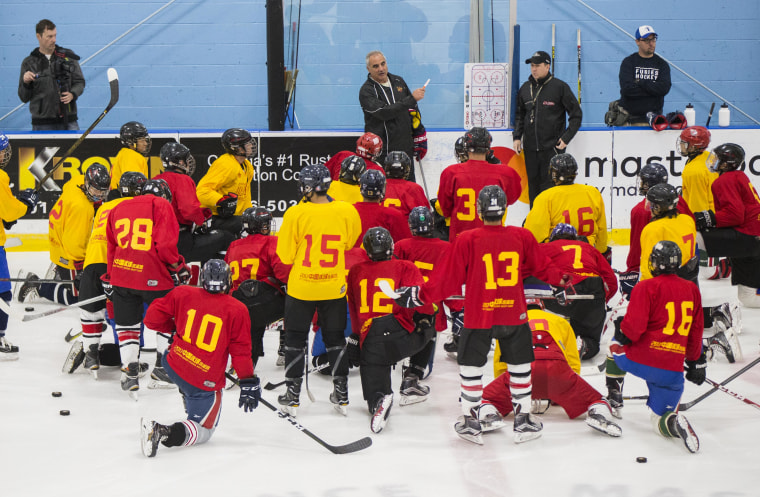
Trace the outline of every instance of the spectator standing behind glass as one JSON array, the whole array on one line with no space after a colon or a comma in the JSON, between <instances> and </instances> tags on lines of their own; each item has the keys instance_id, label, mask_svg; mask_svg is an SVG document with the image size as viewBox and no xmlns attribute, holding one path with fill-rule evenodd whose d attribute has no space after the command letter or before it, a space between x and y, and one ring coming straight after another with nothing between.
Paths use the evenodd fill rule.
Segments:
<instances>
[{"instance_id":1,"label":"spectator standing behind glass","mask_svg":"<svg viewBox=\"0 0 760 497\"><path fill-rule=\"evenodd\" d=\"M525 63L531 65L531 75L518 91L517 107L513 137L513 147L516 152L524 151L531 208L536 195L552 186L549 175L549 160L557 154L564 153L567 146L579 129L582 121L582 111L577 99L567 84L550 74L551 60L549 54L543 51L536 51ZM565 118L567 113L567 127Z\"/></svg>"},{"instance_id":2,"label":"spectator standing behind glass","mask_svg":"<svg viewBox=\"0 0 760 497\"><path fill-rule=\"evenodd\" d=\"M51 20L43 19L36 24L36 35L39 45L22 61L18 91L18 95L22 102L29 102L33 131L60 130L79 130L76 101L84 91L85 80L78 62L80 57L70 50L56 45L57 27Z\"/></svg>"},{"instance_id":3,"label":"spectator standing behind glass","mask_svg":"<svg viewBox=\"0 0 760 497\"><path fill-rule=\"evenodd\" d=\"M628 124L639 124L648 125L647 112L653 112L657 115L663 114L664 99L671 87L670 68L667 62L655 53L656 43L658 36L652 27L647 25L642 25L636 31L635 35L638 52L631 54L622 61L619 73L620 91L621 97L618 104L630 113Z\"/></svg>"},{"instance_id":4,"label":"spectator standing behind glass","mask_svg":"<svg viewBox=\"0 0 760 497\"><path fill-rule=\"evenodd\" d=\"M377 157L378 163L383 163L385 156L391 151L404 151L410 156L421 160L427 152L427 140L424 127L421 122L417 102L423 99L425 94L425 86L410 91L403 78L388 72L386 60L381 51L370 51L366 57L366 66L369 73L366 81L360 89L359 100L364 114L365 132L370 132L379 136L383 143L382 153ZM414 167L407 179L415 181Z\"/></svg>"}]
</instances>

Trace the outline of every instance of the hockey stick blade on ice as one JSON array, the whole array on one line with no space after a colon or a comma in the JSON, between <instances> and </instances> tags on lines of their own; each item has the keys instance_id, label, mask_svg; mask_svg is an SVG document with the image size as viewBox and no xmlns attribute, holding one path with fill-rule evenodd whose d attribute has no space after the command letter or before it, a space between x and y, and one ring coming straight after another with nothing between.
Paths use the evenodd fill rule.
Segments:
<instances>
[{"instance_id":1,"label":"hockey stick blade on ice","mask_svg":"<svg viewBox=\"0 0 760 497\"><path fill-rule=\"evenodd\" d=\"M84 140L87 135L98 125L111 109L115 106L119 99L119 84L117 71L113 68L108 68L107 73L110 89L110 100L106 108L99 116L64 154L44 177L39 179L39 186L37 192L53 174L58 167L74 152Z\"/></svg>"},{"instance_id":2,"label":"hockey stick blade on ice","mask_svg":"<svg viewBox=\"0 0 760 497\"><path fill-rule=\"evenodd\" d=\"M311 438L334 454L345 454L359 451L372 446L372 440L369 436L350 443L337 446L329 444L301 425L293 416L278 409L266 400L261 397L260 402L265 406L277 414L280 418L285 420L297 429ZM224 373L226 377L235 384L239 385L238 379L228 373Z\"/></svg>"},{"instance_id":3,"label":"hockey stick blade on ice","mask_svg":"<svg viewBox=\"0 0 760 497\"><path fill-rule=\"evenodd\" d=\"M679 411L683 411L687 410L703 400L717 391L719 390L716 386L709 391L703 394L697 398L689 402L679 404ZM735 379L759 363L760 363L760 356L732 375L720 383L724 386Z\"/></svg>"},{"instance_id":4,"label":"hockey stick blade on ice","mask_svg":"<svg viewBox=\"0 0 760 497\"><path fill-rule=\"evenodd\" d=\"M284 380L274 383L268 382L263 388L266 390L270 391L280 387L286 384L288 380ZM325 362L309 370L308 373L313 373L320 372L325 369L329 368L329 363Z\"/></svg>"}]
</instances>

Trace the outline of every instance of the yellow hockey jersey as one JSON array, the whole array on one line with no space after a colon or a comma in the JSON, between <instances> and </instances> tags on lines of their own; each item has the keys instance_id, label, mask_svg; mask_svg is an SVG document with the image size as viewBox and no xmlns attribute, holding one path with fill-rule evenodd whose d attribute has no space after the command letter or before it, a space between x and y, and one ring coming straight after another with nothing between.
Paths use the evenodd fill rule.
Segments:
<instances>
[{"instance_id":1,"label":"yellow hockey jersey","mask_svg":"<svg viewBox=\"0 0 760 497\"><path fill-rule=\"evenodd\" d=\"M111 211L115 206L129 198L130 197L121 197L102 204L95 215L91 234L87 245L84 268L91 264L108 262L107 255L107 248L108 246L106 232L108 216Z\"/></svg>"},{"instance_id":2,"label":"yellow hockey jersey","mask_svg":"<svg viewBox=\"0 0 760 497\"><path fill-rule=\"evenodd\" d=\"M198 183L196 189L197 195L202 207L210 208L215 216L217 213L216 202L228 193L235 193L238 197L235 215L241 215L248 208L252 206L251 185L255 172L251 163L246 159L241 165L232 154L227 153L220 156L212 163L208 171Z\"/></svg>"},{"instance_id":3,"label":"yellow hockey jersey","mask_svg":"<svg viewBox=\"0 0 760 497\"><path fill-rule=\"evenodd\" d=\"M678 245L682 255L681 266L685 265L689 260L695 256L696 234L695 222L689 215L679 214L675 218L664 217L650 221L643 229L641 235L641 253L640 268L641 274L640 281L653 277L649 269L649 258L653 249L657 242L664 240L672 241Z\"/></svg>"},{"instance_id":4,"label":"yellow hockey jersey","mask_svg":"<svg viewBox=\"0 0 760 497\"><path fill-rule=\"evenodd\" d=\"M10 222L15 221L27 213L27 206L15 198L10 188L10 182L8 174L4 170L0 169L0 217L3 221ZM7 239L4 226L0 223L0 247L5 245Z\"/></svg>"},{"instance_id":5,"label":"yellow hockey jersey","mask_svg":"<svg viewBox=\"0 0 760 497\"><path fill-rule=\"evenodd\" d=\"M61 195L49 214L49 228L50 258L53 263L64 268L75 269L74 261L84 261L86 253L86 248L91 231L94 214L94 207L83 191L84 175L71 179L65 184Z\"/></svg>"},{"instance_id":6,"label":"yellow hockey jersey","mask_svg":"<svg viewBox=\"0 0 760 497\"><path fill-rule=\"evenodd\" d=\"M700 155L689 161L685 164L682 174L682 196L692 212L697 212L707 210L714 211L713 195L711 189L712 182L718 177L718 172L712 172L707 168L706 161L710 151L704 151Z\"/></svg>"},{"instance_id":7,"label":"yellow hockey jersey","mask_svg":"<svg viewBox=\"0 0 760 497\"><path fill-rule=\"evenodd\" d=\"M122 147L112 162L111 179L110 190L117 189L122 174L129 171L140 172L149 178L148 158L136 151L126 147Z\"/></svg>"}]
</instances>

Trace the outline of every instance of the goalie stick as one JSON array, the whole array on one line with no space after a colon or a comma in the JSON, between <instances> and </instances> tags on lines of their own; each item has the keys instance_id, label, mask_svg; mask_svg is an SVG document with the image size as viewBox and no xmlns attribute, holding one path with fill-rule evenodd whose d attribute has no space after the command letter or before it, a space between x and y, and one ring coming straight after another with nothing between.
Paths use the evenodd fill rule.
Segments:
<instances>
[{"instance_id":1,"label":"goalie stick","mask_svg":"<svg viewBox=\"0 0 760 497\"><path fill-rule=\"evenodd\" d=\"M100 122L116 104L119 98L119 87L117 71L113 68L108 68L107 73L110 89L110 100L106 108L99 116L74 143L55 164L45 176L39 179L39 185L35 192L38 192L44 183L52 176L55 171L81 144L85 138Z\"/></svg>"},{"instance_id":2,"label":"goalie stick","mask_svg":"<svg viewBox=\"0 0 760 497\"><path fill-rule=\"evenodd\" d=\"M372 446L372 440L369 436L347 444L337 446L329 444L313 433L301 425L293 416L278 409L262 397L259 402L277 414L277 416L288 422L294 427L311 438L334 454L345 454L359 451ZM238 379L228 373L224 375L231 381L237 385L239 385Z\"/></svg>"}]
</instances>

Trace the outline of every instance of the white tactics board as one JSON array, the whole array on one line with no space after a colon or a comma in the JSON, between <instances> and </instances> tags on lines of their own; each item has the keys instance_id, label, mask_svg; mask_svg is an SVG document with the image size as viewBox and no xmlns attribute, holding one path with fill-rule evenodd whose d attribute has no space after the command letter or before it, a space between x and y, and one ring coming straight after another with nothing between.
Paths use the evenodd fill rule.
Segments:
<instances>
[{"instance_id":1,"label":"white tactics board","mask_svg":"<svg viewBox=\"0 0 760 497\"><path fill-rule=\"evenodd\" d=\"M490 128L504 128L508 126L507 119L509 114L508 103L509 86L508 69L508 64L504 63L465 63L464 86L464 128L469 129L475 126Z\"/></svg>"}]
</instances>

